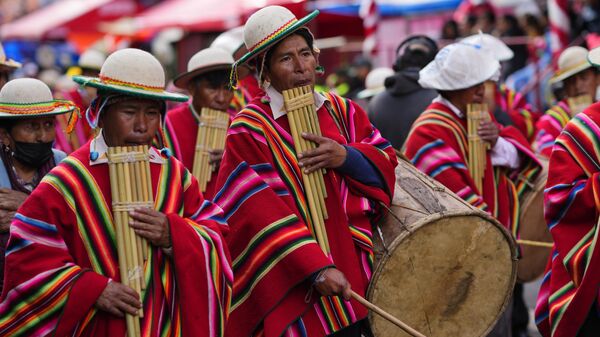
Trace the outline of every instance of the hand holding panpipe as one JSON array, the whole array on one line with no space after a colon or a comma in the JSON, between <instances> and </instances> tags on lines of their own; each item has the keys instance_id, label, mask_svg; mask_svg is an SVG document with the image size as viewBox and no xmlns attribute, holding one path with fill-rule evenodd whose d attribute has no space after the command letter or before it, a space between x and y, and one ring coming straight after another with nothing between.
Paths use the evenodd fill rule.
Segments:
<instances>
[{"instance_id":1,"label":"hand holding panpipe","mask_svg":"<svg viewBox=\"0 0 600 337\"><path fill-rule=\"evenodd\" d=\"M483 180L487 163L487 153L486 153L490 146L490 144L482 140L478 133L478 129L482 121L488 121L491 119L488 111L487 104L469 104L467 107L467 116L468 150L469 151L468 166L469 172L479 192L482 194Z\"/></svg>"},{"instance_id":2,"label":"hand holding panpipe","mask_svg":"<svg viewBox=\"0 0 600 337\"><path fill-rule=\"evenodd\" d=\"M210 182L213 171L217 168L213 165L210 165L210 156L209 151L216 149L222 150L225 146L226 136L229 119L229 114L225 112L205 107L201 109L200 117L200 121L198 129L192 173L198 181L201 191L205 193L208 182Z\"/></svg>"}]
</instances>

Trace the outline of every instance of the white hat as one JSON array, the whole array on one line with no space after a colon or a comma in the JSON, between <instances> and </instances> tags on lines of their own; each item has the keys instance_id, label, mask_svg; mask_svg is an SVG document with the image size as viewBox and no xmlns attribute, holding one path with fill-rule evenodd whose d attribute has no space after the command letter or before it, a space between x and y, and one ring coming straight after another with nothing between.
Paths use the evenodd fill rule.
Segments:
<instances>
[{"instance_id":1,"label":"white hat","mask_svg":"<svg viewBox=\"0 0 600 337\"><path fill-rule=\"evenodd\" d=\"M220 48L210 47L197 52L189 61L187 67L187 72L178 75L174 80L174 85L180 88L187 88L188 82L195 77L214 70L224 69L229 70L235 62L232 55L227 51Z\"/></svg>"},{"instance_id":2,"label":"white hat","mask_svg":"<svg viewBox=\"0 0 600 337\"><path fill-rule=\"evenodd\" d=\"M89 49L81 55L79 59L78 66L81 68L99 70L103 67L102 66L106 59L106 55L98 50L93 49Z\"/></svg>"},{"instance_id":3,"label":"white hat","mask_svg":"<svg viewBox=\"0 0 600 337\"><path fill-rule=\"evenodd\" d=\"M385 84L384 86L385 79L393 75L394 73L393 69L386 67L378 67L370 71L366 77L365 82L365 89L361 91L357 94L357 98L362 99L368 98L376 95L381 92L385 90Z\"/></svg>"},{"instance_id":4,"label":"white hat","mask_svg":"<svg viewBox=\"0 0 600 337\"><path fill-rule=\"evenodd\" d=\"M558 68L554 76L549 80L550 84L558 83L582 71L592 67L592 59L588 60L588 51L586 48L578 46L571 46L573 47L566 48L560 55L558 59Z\"/></svg>"},{"instance_id":5,"label":"white hat","mask_svg":"<svg viewBox=\"0 0 600 337\"><path fill-rule=\"evenodd\" d=\"M485 34L480 32L479 34L475 34L467 37L460 41L463 43L470 44L479 46L485 51L489 53L496 58L499 62L508 61L514 57L514 52L501 40L489 34Z\"/></svg>"},{"instance_id":6,"label":"white hat","mask_svg":"<svg viewBox=\"0 0 600 337\"><path fill-rule=\"evenodd\" d=\"M140 49L126 48L117 51L108 56L101 69L99 77L74 76L73 80L81 85L94 87L100 90L120 93L135 96L152 99L179 101L183 102L188 100L188 96L184 95L165 91L166 82L164 69L158 60L151 54Z\"/></svg>"},{"instance_id":7,"label":"white hat","mask_svg":"<svg viewBox=\"0 0 600 337\"><path fill-rule=\"evenodd\" d=\"M423 68L419 73L419 84L424 88L439 90L449 91L465 89L484 82L491 79L499 71L500 67L499 62L485 51L472 45L461 43L460 42L446 46L439 51L433 61Z\"/></svg>"},{"instance_id":8,"label":"white hat","mask_svg":"<svg viewBox=\"0 0 600 337\"><path fill-rule=\"evenodd\" d=\"M229 52L233 56L244 44L243 31L245 27L241 26L229 30L222 33L211 43L210 47L214 47L223 49Z\"/></svg>"},{"instance_id":9,"label":"white hat","mask_svg":"<svg viewBox=\"0 0 600 337\"><path fill-rule=\"evenodd\" d=\"M0 69L3 68L10 68L11 70L16 69L21 67L21 63L15 61L7 58L3 47L1 43L0 44Z\"/></svg>"},{"instance_id":10,"label":"white hat","mask_svg":"<svg viewBox=\"0 0 600 337\"><path fill-rule=\"evenodd\" d=\"M31 78L19 78L7 82L0 91L0 119L7 119L26 118L50 116L75 111L77 108L73 102L62 100L55 100L49 87L40 80Z\"/></svg>"}]
</instances>

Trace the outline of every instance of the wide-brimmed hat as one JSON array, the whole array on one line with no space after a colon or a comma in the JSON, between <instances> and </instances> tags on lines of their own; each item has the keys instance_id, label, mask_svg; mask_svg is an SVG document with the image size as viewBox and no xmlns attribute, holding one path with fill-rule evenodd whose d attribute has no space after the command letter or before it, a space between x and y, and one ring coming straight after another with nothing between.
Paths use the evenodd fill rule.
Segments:
<instances>
[{"instance_id":1,"label":"wide-brimmed hat","mask_svg":"<svg viewBox=\"0 0 600 337\"><path fill-rule=\"evenodd\" d=\"M55 100L49 87L43 82L37 79L29 78L19 78L7 82L0 91L0 119L13 119L42 117L56 115L76 111L77 107L73 102L65 100Z\"/></svg>"},{"instance_id":2,"label":"wide-brimmed hat","mask_svg":"<svg viewBox=\"0 0 600 337\"><path fill-rule=\"evenodd\" d=\"M586 48L578 46L571 46L573 47L566 48L560 55L558 59L558 68L554 76L549 80L550 84L560 82L580 72L592 67L591 58L588 62L588 54L589 52Z\"/></svg>"},{"instance_id":3,"label":"wide-brimmed hat","mask_svg":"<svg viewBox=\"0 0 600 337\"><path fill-rule=\"evenodd\" d=\"M21 63L15 61L7 58L3 47L1 43L0 44L0 69L3 68L8 68L11 70L13 70L21 67Z\"/></svg>"},{"instance_id":4,"label":"wide-brimmed hat","mask_svg":"<svg viewBox=\"0 0 600 337\"><path fill-rule=\"evenodd\" d=\"M100 71L106 59L106 55L100 51L95 49L87 49L80 57L78 63L79 68L96 70Z\"/></svg>"},{"instance_id":5,"label":"wide-brimmed hat","mask_svg":"<svg viewBox=\"0 0 600 337\"><path fill-rule=\"evenodd\" d=\"M437 90L450 91L466 89L489 80L497 74L500 68L500 64L496 59L482 49L472 45L458 42L447 46L441 49L433 60L419 72L419 84L424 88L428 88Z\"/></svg>"},{"instance_id":6,"label":"wide-brimmed hat","mask_svg":"<svg viewBox=\"0 0 600 337\"><path fill-rule=\"evenodd\" d=\"M216 70L230 70L234 62L233 56L227 51L220 48L211 47L202 50L192 56L187 65L187 72L178 75L174 80L174 85L180 88L186 88L190 80L202 74Z\"/></svg>"},{"instance_id":7,"label":"wide-brimmed hat","mask_svg":"<svg viewBox=\"0 0 600 337\"><path fill-rule=\"evenodd\" d=\"M244 26L243 34L244 36L244 43L249 51L237 61L236 64L242 64L252 59L303 26L312 20L319 14L318 9L298 20L295 15L285 7L279 6L270 6L263 8L251 15Z\"/></svg>"},{"instance_id":8,"label":"wide-brimmed hat","mask_svg":"<svg viewBox=\"0 0 600 337\"><path fill-rule=\"evenodd\" d=\"M470 44L478 46L501 62L511 60L514 56L514 52L501 40L489 34L479 33L467 37L460 41L463 43Z\"/></svg>"},{"instance_id":9,"label":"wide-brimmed hat","mask_svg":"<svg viewBox=\"0 0 600 337\"><path fill-rule=\"evenodd\" d=\"M73 80L82 85L96 88L100 90L151 99L166 100L184 102L188 100L187 96L182 94L167 92L165 89L166 82L164 69L160 63L154 56L149 53L139 49L127 48L115 52L108 56L101 69L99 77L74 76Z\"/></svg>"},{"instance_id":10,"label":"wide-brimmed hat","mask_svg":"<svg viewBox=\"0 0 600 337\"><path fill-rule=\"evenodd\" d=\"M357 98L362 99L368 98L377 95L385 90L385 79L393 75L394 75L394 70L390 68L384 67L380 67L374 69L370 71L366 77L365 82L365 89L361 91L357 94Z\"/></svg>"},{"instance_id":11,"label":"wide-brimmed hat","mask_svg":"<svg viewBox=\"0 0 600 337\"><path fill-rule=\"evenodd\" d=\"M211 43L210 47L220 48L225 50L233 56L244 44L244 38L243 33L244 27L240 26L226 31L222 33Z\"/></svg>"}]
</instances>

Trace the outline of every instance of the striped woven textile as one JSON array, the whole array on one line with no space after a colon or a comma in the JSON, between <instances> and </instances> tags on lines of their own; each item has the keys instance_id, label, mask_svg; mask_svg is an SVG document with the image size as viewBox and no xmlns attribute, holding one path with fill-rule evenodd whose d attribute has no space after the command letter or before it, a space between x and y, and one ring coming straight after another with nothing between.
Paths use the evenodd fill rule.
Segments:
<instances>
[{"instance_id":1,"label":"striped woven textile","mask_svg":"<svg viewBox=\"0 0 600 337\"><path fill-rule=\"evenodd\" d=\"M533 144L534 150L539 154L547 158L550 157L555 140L571 118L571 111L568 105L565 101L561 101L556 105L549 109L539 120L536 125L536 131L535 140Z\"/></svg>"}]
</instances>

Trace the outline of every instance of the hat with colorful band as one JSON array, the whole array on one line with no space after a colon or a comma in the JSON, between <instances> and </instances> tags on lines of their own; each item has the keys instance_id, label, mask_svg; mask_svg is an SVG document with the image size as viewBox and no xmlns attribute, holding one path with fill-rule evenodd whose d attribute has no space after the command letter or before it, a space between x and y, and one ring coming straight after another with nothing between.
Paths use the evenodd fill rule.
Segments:
<instances>
[{"instance_id":1,"label":"hat with colorful band","mask_svg":"<svg viewBox=\"0 0 600 337\"><path fill-rule=\"evenodd\" d=\"M7 68L11 70L13 70L21 67L21 63L15 61L7 58L3 47L1 43L0 44L0 69L3 68Z\"/></svg>"},{"instance_id":2,"label":"hat with colorful band","mask_svg":"<svg viewBox=\"0 0 600 337\"><path fill-rule=\"evenodd\" d=\"M143 98L174 101L184 102L189 99L186 95L175 93L165 91L166 82L164 69L160 63L154 56L149 53L139 49L127 48L115 52L108 56L101 69L98 77L74 76L73 80L83 86L89 86L104 91L124 94Z\"/></svg>"},{"instance_id":3,"label":"hat with colorful band","mask_svg":"<svg viewBox=\"0 0 600 337\"><path fill-rule=\"evenodd\" d=\"M77 106L73 102L65 100L55 100L52 95L50 88L40 80L29 78L19 78L6 83L0 91L0 119L17 119L43 117L73 112L79 113Z\"/></svg>"},{"instance_id":4,"label":"hat with colorful band","mask_svg":"<svg viewBox=\"0 0 600 337\"><path fill-rule=\"evenodd\" d=\"M174 79L174 85L180 88L187 88L189 81L198 76L215 70L224 70L229 71L231 68L234 62L233 56L226 50L216 47L211 47L202 50L192 56L187 65L187 72L181 74Z\"/></svg>"}]
</instances>

